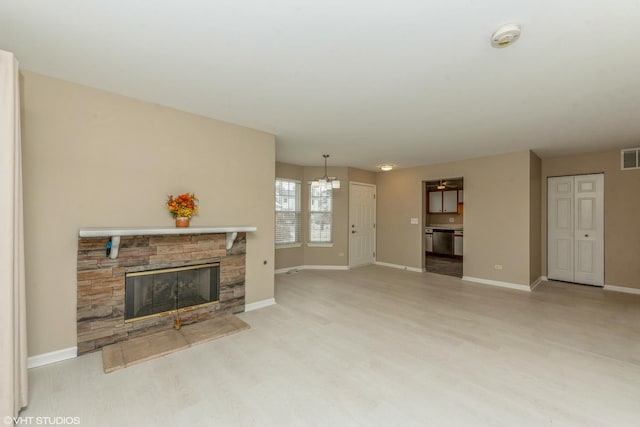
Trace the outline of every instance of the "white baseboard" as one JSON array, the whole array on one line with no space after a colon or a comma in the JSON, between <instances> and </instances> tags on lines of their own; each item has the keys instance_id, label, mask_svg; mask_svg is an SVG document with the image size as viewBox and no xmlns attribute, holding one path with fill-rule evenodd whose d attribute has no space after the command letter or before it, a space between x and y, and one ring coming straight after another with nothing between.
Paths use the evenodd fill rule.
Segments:
<instances>
[{"instance_id":1,"label":"white baseboard","mask_svg":"<svg viewBox=\"0 0 640 427\"><path fill-rule=\"evenodd\" d=\"M375 265L377 265L389 267L394 268L415 272L421 273L424 271L420 268L418 268L401 265L383 262L377 261L375 261Z\"/></svg>"},{"instance_id":2,"label":"white baseboard","mask_svg":"<svg viewBox=\"0 0 640 427\"><path fill-rule=\"evenodd\" d=\"M511 282L505 282L486 279L476 278L467 276L463 276L462 280L476 283L507 288L519 290L529 292L531 292L531 287L526 285L510 283Z\"/></svg>"},{"instance_id":3,"label":"white baseboard","mask_svg":"<svg viewBox=\"0 0 640 427\"><path fill-rule=\"evenodd\" d=\"M533 282L530 286L530 290L534 290L538 285L544 281L546 281L546 278L543 276L541 276Z\"/></svg>"},{"instance_id":4,"label":"white baseboard","mask_svg":"<svg viewBox=\"0 0 640 427\"><path fill-rule=\"evenodd\" d=\"M273 272L276 274L282 274L304 270L349 270L349 266L331 265L299 265L301 266L296 266L278 269Z\"/></svg>"},{"instance_id":5,"label":"white baseboard","mask_svg":"<svg viewBox=\"0 0 640 427\"><path fill-rule=\"evenodd\" d=\"M72 347L34 356L28 357L27 362L27 368L33 368L69 359L77 357L77 346Z\"/></svg>"},{"instance_id":6,"label":"white baseboard","mask_svg":"<svg viewBox=\"0 0 640 427\"><path fill-rule=\"evenodd\" d=\"M548 277L546 276L540 276L540 279L542 279L542 281L549 281Z\"/></svg>"},{"instance_id":7,"label":"white baseboard","mask_svg":"<svg viewBox=\"0 0 640 427\"><path fill-rule=\"evenodd\" d=\"M251 311L259 309L276 304L276 302L274 298L271 298L259 301L253 303L245 304L245 312Z\"/></svg>"},{"instance_id":8,"label":"white baseboard","mask_svg":"<svg viewBox=\"0 0 640 427\"><path fill-rule=\"evenodd\" d=\"M349 270L349 266L345 265L344 266L338 265L305 265L301 267L303 268L301 269L313 270Z\"/></svg>"},{"instance_id":9,"label":"white baseboard","mask_svg":"<svg viewBox=\"0 0 640 427\"><path fill-rule=\"evenodd\" d=\"M274 272L274 274L284 274L297 271L302 270L302 266L296 266L292 267L288 267L286 268L276 269Z\"/></svg>"},{"instance_id":10,"label":"white baseboard","mask_svg":"<svg viewBox=\"0 0 640 427\"><path fill-rule=\"evenodd\" d=\"M625 293L634 294L640 294L640 289L636 288L622 287L621 286L607 285L605 284L603 288L608 291L612 291Z\"/></svg>"}]
</instances>

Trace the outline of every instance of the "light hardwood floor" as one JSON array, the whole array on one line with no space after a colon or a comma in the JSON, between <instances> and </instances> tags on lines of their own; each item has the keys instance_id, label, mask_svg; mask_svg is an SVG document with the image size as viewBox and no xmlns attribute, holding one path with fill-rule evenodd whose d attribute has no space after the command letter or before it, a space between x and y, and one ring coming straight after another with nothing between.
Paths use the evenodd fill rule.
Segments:
<instances>
[{"instance_id":1,"label":"light hardwood floor","mask_svg":"<svg viewBox=\"0 0 640 427\"><path fill-rule=\"evenodd\" d=\"M83 426L310 426L636 426L640 424L640 296L569 284L543 283L532 293L467 283L453 277L407 272L375 265L347 271L309 271L276 276L276 305L239 315L252 329L109 374L103 374L99 352L30 370L31 401L23 416L79 416Z\"/></svg>"}]
</instances>

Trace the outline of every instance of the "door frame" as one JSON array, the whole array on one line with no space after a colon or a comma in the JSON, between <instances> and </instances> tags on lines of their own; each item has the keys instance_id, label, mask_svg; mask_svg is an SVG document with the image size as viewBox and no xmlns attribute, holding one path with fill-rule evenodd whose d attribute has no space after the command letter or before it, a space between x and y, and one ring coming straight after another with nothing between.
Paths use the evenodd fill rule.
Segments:
<instances>
[{"instance_id":1,"label":"door frame","mask_svg":"<svg viewBox=\"0 0 640 427\"><path fill-rule=\"evenodd\" d=\"M375 201L373 209L374 226L373 233L373 250L375 254L373 258L373 264L375 264L377 260L377 188L376 184L372 184L355 181L349 181L349 195L348 218L348 224L352 224L352 202L351 191L352 185L358 185L362 186L371 187L374 191L374 199ZM351 239L351 229L352 228L348 227L348 262L349 268L352 268Z\"/></svg>"}]
</instances>

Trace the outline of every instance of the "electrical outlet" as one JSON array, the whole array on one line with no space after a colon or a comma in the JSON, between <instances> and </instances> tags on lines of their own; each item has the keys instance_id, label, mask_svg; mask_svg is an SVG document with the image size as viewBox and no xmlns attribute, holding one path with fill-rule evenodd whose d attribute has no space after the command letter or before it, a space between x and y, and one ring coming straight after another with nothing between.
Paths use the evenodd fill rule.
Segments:
<instances>
[{"instance_id":1,"label":"electrical outlet","mask_svg":"<svg viewBox=\"0 0 640 427\"><path fill-rule=\"evenodd\" d=\"M450 217L449 220L450 223L453 223L454 222L454 218L452 217Z\"/></svg>"},{"instance_id":2,"label":"electrical outlet","mask_svg":"<svg viewBox=\"0 0 640 427\"><path fill-rule=\"evenodd\" d=\"M499 264L495 264L497 265L494 265L494 269L497 270L502 270L503 268L503 266Z\"/></svg>"},{"instance_id":3,"label":"electrical outlet","mask_svg":"<svg viewBox=\"0 0 640 427\"><path fill-rule=\"evenodd\" d=\"M415 225L419 224L419 219L414 217L413 217L411 218L410 219L410 224Z\"/></svg>"}]
</instances>

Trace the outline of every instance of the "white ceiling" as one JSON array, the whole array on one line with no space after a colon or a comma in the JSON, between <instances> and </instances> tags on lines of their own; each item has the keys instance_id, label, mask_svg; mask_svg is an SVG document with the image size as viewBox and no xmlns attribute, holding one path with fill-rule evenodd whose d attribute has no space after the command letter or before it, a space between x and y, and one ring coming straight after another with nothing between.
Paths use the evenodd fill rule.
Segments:
<instances>
[{"instance_id":1,"label":"white ceiling","mask_svg":"<svg viewBox=\"0 0 640 427\"><path fill-rule=\"evenodd\" d=\"M545 156L640 146L640 1L636 0L448 0L328 0L309 2L301 0L138 0L14 0L0 2L0 48L15 52L24 69L274 133L277 137L277 160L304 165L321 165L323 153L330 153L329 166L353 166L373 170L378 163L392 162L404 167L527 149ZM496 49L490 46L490 34L504 23L519 23L523 37L511 47Z\"/></svg>"}]
</instances>

